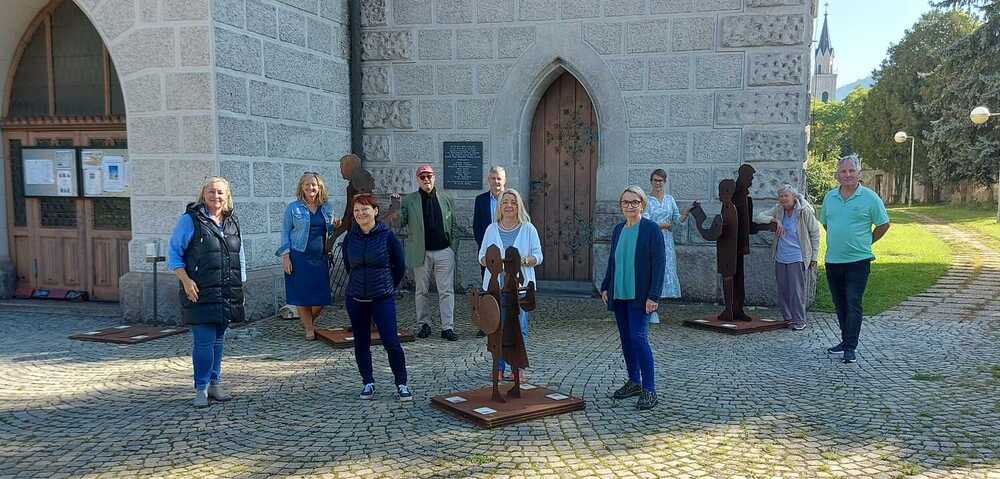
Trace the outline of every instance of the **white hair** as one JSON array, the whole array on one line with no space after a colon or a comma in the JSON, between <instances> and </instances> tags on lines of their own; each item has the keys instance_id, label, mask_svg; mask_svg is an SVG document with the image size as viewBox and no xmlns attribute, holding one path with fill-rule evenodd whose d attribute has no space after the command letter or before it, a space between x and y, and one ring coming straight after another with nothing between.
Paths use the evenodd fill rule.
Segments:
<instances>
[{"instance_id":1,"label":"white hair","mask_svg":"<svg viewBox=\"0 0 1000 479\"><path fill-rule=\"evenodd\" d=\"M804 208L812 208L812 205L808 203L804 196L792 185L787 183L780 186L777 190L777 195L781 196L780 195L784 193L788 193L792 195L796 200L795 209Z\"/></svg>"},{"instance_id":2,"label":"white hair","mask_svg":"<svg viewBox=\"0 0 1000 479\"><path fill-rule=\"evenodd\" d=\"M855 154L850 155L839 158L837 165L838 169L842 163L850 161L854 167L861 173L862 168L861 161L859 157Z\"/></svg>"},{"instance_id":3,"label":"white hair","mask_svg":"<svg viewBox=\"0 0 1000 479\"><path fill-rule=\"evenodd\" d=\"M504 167L497 165L492 165L488 171L488 175L494 173L506 177L506 171Z\"/></svg>"}]
</instances>

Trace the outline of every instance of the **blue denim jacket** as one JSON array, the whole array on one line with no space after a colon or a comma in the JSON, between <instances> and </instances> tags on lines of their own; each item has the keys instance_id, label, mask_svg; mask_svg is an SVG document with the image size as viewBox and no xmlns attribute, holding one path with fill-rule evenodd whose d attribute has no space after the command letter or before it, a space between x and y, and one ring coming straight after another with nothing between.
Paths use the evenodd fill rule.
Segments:
<instances>
[{"instance_id":1,"label":"blue denim jacket","mask_svg":"<svg viewBox=\"0 0 1000 479\"><path fill-rule=\"evenodd\" d=\"M284 213L283 217L281 235L281 245L275 253L276 256L280 256L292 249L301 252L305 251L309 237L310 223L310 212L307 206L300 200L295 200L289 204ZM334 218L333 206L329 201L319 206L326 223L330 224Z\"/></svg>"}]
</instances>

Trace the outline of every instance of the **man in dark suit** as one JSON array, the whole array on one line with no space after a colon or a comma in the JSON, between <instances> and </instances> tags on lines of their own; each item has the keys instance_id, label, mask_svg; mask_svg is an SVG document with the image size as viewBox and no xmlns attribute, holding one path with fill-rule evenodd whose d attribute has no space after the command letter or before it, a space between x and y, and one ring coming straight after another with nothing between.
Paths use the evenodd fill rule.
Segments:
<instances>
[{"instance_id":1,"label":"man in dark suit","mask_svg":"<svg viewBox=\"0 0 1000 479\"><path fill-rule=\"evenodd\" d=\"M482 244L485 233L490 224L496 220L496 211L500 196L506 188L506 173L504 168L500 166L492 166L488 172L487 179L489 190L477 196L475 200L473 224L474 236L477 246L477 253ZM481 331L477 334L481 337L485 334ZM481 275L485 269L481 266Z\"/></svg>"}]
</instances>

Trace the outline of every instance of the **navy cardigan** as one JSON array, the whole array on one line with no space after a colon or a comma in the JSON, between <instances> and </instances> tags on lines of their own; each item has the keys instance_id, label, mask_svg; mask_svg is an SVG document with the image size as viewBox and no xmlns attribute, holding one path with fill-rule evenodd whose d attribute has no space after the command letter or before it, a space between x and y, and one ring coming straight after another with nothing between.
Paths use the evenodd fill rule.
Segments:
<instances>
[{"instance_id":1,"label":"navy cardigan","mask_svg":"<svg viewBox=\"0 0 1000 479\"><path fill-rule=\"evenodd\" d=\"M366 235L356 223L351 226L342 244L344 264L349 276L346 287L346 296L363 300L375 300L384 298L394 294L405 273L405 263L402 245L392 232L385 224L378 222Z\"/></svg>"},{"instance_id":2,"label":"navy cardigan","mask_svg":"<svg viewBox=\"0 0 1000 479\"><path fill-rule=\"evenodd\" d=\"M492 213L490 210L490 204L491 192L487 191L475 197L474 209L473 228L474 236L477 246L481 246L486 230L492 222Z\"/></svg>"},{"instance_id":3,"label":"navy cardigan","mask_svg":"<svg viewBox=\"0 0 1000 479\"><path fill-rule=\"evenodd\" d=\"M664 278L665 262L665 245L662 233L656 223L643 217L640 222L635 254L635 288L636 298L630 301L630 306L638 308L645 308L646 299L659 302ZM620 236L625 223L623 222L616 225L613 231L610 251L607 267L601 288L601 292L608 291L608 310L614 311L615 253Z\"/></svg>"}]
</instances>

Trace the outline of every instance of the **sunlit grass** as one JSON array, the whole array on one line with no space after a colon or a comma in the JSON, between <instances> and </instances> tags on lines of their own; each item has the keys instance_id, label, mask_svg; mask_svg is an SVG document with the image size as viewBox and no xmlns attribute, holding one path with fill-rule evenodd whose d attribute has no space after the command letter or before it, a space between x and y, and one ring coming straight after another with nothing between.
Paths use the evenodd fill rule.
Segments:
<instances>
[{"instance_id":1,"label":"sunlit grass","mask_svg":"<svg viewBox=\"0 0 1000 479\"><path fill-rule=\"evenodd\" d=\"M889 213L891 226L887 234L872 247L876 259L872 264L868 283L863 300L864 315L878 314L894 306L909 297L925 290L947 271L951 260L951 250L944 242L899 209L890 209ZM835 311L826 278L824 260L826 249L826 234L821 226L820 254L816 299L811 310L830 312Z\"/></svg>"},{"instance_id":2,"label":"sunlit grass","mask_svg":"<svg viewBox=\"0 0 1000 479\"><path fill-rule=\"evenodd\" d=\"M906 209L900 209L900 211L911 211L915 213L922 214L944 221L954 226L976 232L991 237L993 247L1000 248L1000 226L997 222L997 209L995 204L991 205L984 204L980 206L966 205L955 206L951 205L945 205L923 206Z\"/></svg>"}]
</instances>

